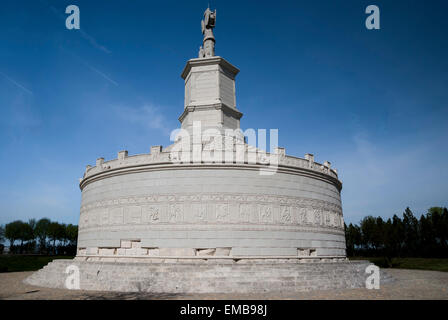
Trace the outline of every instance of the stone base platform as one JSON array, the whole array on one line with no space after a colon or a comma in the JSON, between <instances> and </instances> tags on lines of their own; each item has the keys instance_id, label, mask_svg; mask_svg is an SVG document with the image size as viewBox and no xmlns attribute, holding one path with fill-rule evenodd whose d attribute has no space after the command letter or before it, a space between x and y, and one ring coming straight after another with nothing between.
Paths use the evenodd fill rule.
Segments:
<instances>
[{"instance_id":1,"label":"stone base platform","mask_svg":"<svg viewBox=\"0 0 448 320\"><path fill-rule=\"evenodd\" d=\"M366 261L320 262L309 261L302 264L295 260L274 261L252 260L242 261L209 259L185 262L169 260L165 262L139 260L139 262L118 262L102 261L68 260L55 260L23 281L26 283L38 286L56 288L66 288L65 283L69 274L65 272L67 267L73 265L79 267L80 285L81 290L160 293L255 293L278 292L293 292L313 290L340 289L365 287L365 281L368 275L364 271L370 263ZM382 270L381 275L381 283L394 280Z\"/></svg>"}]
</instances>

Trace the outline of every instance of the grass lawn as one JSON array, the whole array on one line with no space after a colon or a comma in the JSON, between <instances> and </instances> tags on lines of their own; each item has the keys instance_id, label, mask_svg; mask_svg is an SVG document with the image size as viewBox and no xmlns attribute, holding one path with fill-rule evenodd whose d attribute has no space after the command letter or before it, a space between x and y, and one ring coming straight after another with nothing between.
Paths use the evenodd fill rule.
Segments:
<instances>
[{"instance_id":1,"label":"grass lawn","mask_svg":"<svg viewBox=\"0 0 448 320\"><path fill-rule=\"evenodd\" d=\"M50 262L55 259L72 259L74 256L56 256L34 255L0 255L0 272L11 272L28 271L32 271L39 270Z\"/></svg>"},{"instance_id":2,"label":"grass lawn","mask_svg":"<svg viewBox=\"0 0 448 320\"><path fill-rule=\"evenodd\" d=\"M448 259L426 258L392 258L392 268L407 269L413 269L428 270L448 272ZM373 263L381 267L385 268L390 267L385 263L385 259L381 257L350 257L349 260L368 260Z\"/></svg>"}]
</instances>

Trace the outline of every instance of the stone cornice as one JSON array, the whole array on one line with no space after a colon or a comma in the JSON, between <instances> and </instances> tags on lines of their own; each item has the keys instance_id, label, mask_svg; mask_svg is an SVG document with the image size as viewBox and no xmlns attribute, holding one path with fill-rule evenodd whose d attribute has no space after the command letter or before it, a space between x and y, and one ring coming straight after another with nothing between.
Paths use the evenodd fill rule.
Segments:
<instances>
[{"instance_id":1,"label":"stone cornice","mask_svg":"<svg viewBox=\"0 0 448 320\"><path fill-rule=\"evenodd\" d=\"M185 79L190 71L192 67L197 66L212 65L217 64L219 65L228 71L229 71L235 76L239 73L239 69L234 66L226 60L224 58L217 56L213 56L215 57L206 58L202 58L190 59L185 66L181 75L182 78Z\"/></svg>"},{"instance_id":2,"label":"stone cornice","mask_svg":"<svg viewBox=\"0 0 448 320\"><path fill-rule=\"evenodd\" d=\"M221 110L224 112L229 114L234 117L238 119L240 119L243 115L242 113L235 109L230 107L223 103L216 103L216 104L200 106L187 106L184 110L180 117L178 119L181 123L183 120L189 112L192 112L201 110Z\"/></svg>"}]
</instances>

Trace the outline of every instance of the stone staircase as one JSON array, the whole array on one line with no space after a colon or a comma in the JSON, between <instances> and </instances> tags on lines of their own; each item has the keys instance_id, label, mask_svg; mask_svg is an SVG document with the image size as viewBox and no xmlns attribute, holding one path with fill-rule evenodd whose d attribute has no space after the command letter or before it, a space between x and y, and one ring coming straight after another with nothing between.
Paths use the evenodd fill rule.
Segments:
<instances>
[{"instance_id":1,"label":"stone staircase","mask_svg":"<svg viewBox=\"0 0 448 320\"><path fill-rule=\"evenodd\" d=\"M73 265L79 267L80 289L85 290L158 293L252 293L275 292L292 292L312 290L339 289L365 287L365 280L368 275L364 271L370 263L366 261L357 261L306 263L221 263L210 260L203 263L187 263L183 262L171 263L117 262L85 261L69 260L55 260L23 281L28 284L39 286L57 288L65 288L65 282L68 275L64 272L68 266ZM381 284L393 280L387 273L381 270Z\"/></svg>"}]
</instances>

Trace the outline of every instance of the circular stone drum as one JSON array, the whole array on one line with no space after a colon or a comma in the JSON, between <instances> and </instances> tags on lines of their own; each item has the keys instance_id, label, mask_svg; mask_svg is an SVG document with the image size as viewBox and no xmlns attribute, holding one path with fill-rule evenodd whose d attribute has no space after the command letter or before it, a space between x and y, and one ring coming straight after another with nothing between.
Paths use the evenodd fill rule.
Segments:
<instances>
[{"instance_id":1,"label":"circular stone drum","mask_svg":"<svg viewBox=\"0 0 448 320\"><path fill-rule=\"evenodd\" d=\"M170 160L170 153L160 147L152 147L151 153L128 157L126 151L118 153L118 159L106 162L100 157L95 167L88 167L80 185L82 195L77 258L106 260L110 258L217 259L305 259L333 261L345 260L345 240L340 196L341 184L335 171L329 168L329 163L322 165L315 163L312 155L307 155L305 160L280 154L277 171L270 175L260 175L261 164L212 163L208 164L173 164Z\"/></svg>"}]
</instances>

